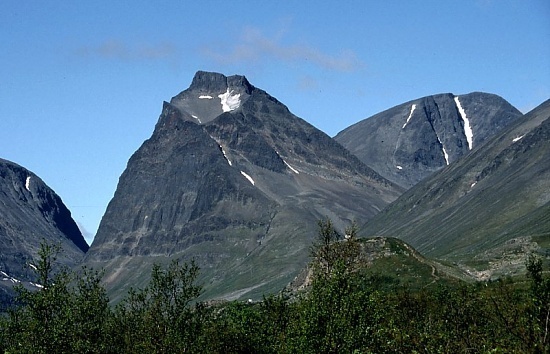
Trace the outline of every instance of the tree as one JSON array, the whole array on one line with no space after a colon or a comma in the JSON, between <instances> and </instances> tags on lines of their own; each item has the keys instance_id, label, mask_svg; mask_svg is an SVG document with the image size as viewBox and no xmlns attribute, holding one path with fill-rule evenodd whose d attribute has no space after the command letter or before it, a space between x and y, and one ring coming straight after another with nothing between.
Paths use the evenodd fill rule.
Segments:
<instances>
[{"instance_id":1,"label":"tree","mask_svg":"<svg viewBox=\"0 0 550 354\"><path fill-rule=\"evenodd\" d=\"M190 305L200 295L202 287L194 284L199 270L194 262L181 264L175 259L166 269L162 269L157 263L153 266L151 278L149 285L141 290L131 289L128 296L117 308L115 312L115 322L120 331L120 341L123 345L122 352L137 352L141 351L159 353L188 352L195 346L201 330L201 312L203 308L203 304Z\"/></svg>"},{"instance_id":2,"label":"tree","mask_svg":"<svg viewBox=\"0 0 550 354\"><path fill-rule=\"evenodd\" d=\"M550 278L543 276L542 260L538 257L532 256L527 261L527 267L528 275L531 279L531 307L530 312L532 320L532 341L537 352L550 352Z\"/></svg>"},{"instance_id":3,"label":"tree","mask_svg":"<svg viewBox=\"0 0 550 354\"><path fill-rule=\"evenodd\" d=\"M318 222L319 229L317 239L313 244L310 251L310 255L313 261L313 268L317 276L330 276L334 271L338 263L342 264L344 270L350 272L357 268L360 258L360 246L357 239L357 227L355 223L345 229L345 234L343 238L336 230L331 220L327 218Z\"/></svg>"},{"instance_id":4,"label":"tree","mask_svg":"<svg viewBox=\"0 0 550 354\"><path fill-rule=\"evenodd\" d=\"M7 352L59 353L72 352L103 352L108 343L104 325L110 314L107 297L103 288L100 284L101 277L99 273L84 269L78 277L66 268L55 270L55 265L60 246L42 243L38 253L39 257L36 268L39 286L39 290L28 290L21 285L17 287L17 302L21 305L9 311L5 332Z\"/></svg>"}]
</instances>

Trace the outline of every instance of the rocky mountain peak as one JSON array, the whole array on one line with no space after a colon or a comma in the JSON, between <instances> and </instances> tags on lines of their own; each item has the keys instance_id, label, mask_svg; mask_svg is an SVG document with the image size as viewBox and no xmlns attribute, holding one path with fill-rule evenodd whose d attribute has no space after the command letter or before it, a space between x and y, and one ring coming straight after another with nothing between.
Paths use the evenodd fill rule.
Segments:
<instances>
[{"instance_id":1,"label":"rocky mountain peak","mask_svg":"<svg viewBox=\"0 0 550 354\"><path fill-rule=\"evenodd\" d=\"M252 92L253 87L246 78L245 76L240 75L226 76L220 73L201 71L197 71L188 90L213 93L220 92L225 92L228 88L236 90L241 90L249 94Z\"/></svg>"},{"instance_id":2,"label":"rocky mountain peak","mask_svg":"<svg viewBox=\"0 0 550 354\"><path fill-rule=\"evenodd\" d=\"M306 264L311 240L317 232L317 220L328 216L342 229L354 220L367 220L401 194L401 189L374 172L327 135L291 113L286 106L264 91L253 87L244 76L226 76L216 73L198 72L189 87L166 103L152 135L131 158L102 220L92 246L86 256L86 263L94 267L106 269L108 288L116 284L138 284L157 257L195 259L202 269L205 283L205 297L237 298L245 295L249 298L280 289Z\"/></svg>"},{"instance_id":3,"label":"rocky mountain peak","mask_svg":"<svg viewBox=\"0 0 550 354\"><path fill-rule=\"evenodd\" d=\"M209 122L223 113L238 110L241 106L250 96L253 92L254 88L244 76L234 75L228 77L222 74L213 72L198 71L195 75L189 88L171 99L170 104L185 113L184 119L200 124Z\"/></svg>"}]
</instances>

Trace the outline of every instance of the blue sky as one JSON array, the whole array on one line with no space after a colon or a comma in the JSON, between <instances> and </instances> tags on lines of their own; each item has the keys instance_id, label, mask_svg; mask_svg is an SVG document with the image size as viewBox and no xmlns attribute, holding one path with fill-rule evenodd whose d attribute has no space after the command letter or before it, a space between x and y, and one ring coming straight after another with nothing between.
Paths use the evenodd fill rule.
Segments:
<instances>
[{"instance_id":1,"label":"blue sky","mask_svg":"<svg viewBox=\"0 0 550 354\"><path fill-rule=\"evenodd\" d=\"M332 136L353 123L401 103L427 95L446 92L457 94L481 91L499 94L525 113L550 97L550 1L544 0L330 1L23 1L1 0L0 8L0 156L32 170L59 194L85 232L90 242L129 158L151 134L162 108L162 103L187 88L197 70L246 75L252 84L267 91L289 107L292 112Z\"/></svg>"}]
</instances>

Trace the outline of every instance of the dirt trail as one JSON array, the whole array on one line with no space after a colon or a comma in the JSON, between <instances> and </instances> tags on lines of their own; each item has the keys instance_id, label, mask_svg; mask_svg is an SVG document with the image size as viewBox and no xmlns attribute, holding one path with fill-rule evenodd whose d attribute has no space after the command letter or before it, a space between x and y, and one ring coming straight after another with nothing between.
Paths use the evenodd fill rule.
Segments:
<instances>
[{"instance_id":1,"label":"dirt trail","mask_svg":"<svg viewBox=\"0 0 550 354\"><path fill-rule=\"evenodd\" d=\"M433 281L425 286L426 287L434 283L438 280L439 280L439 276L436 274L437 270L435 266L434 265L427 262L417 254L415 250L413 250L411 246L405 243L404 244L404 245L412 256L418 261L421 263L428 265L431 267L431 275L434 279Z\"/></svg>"}]
</instances>

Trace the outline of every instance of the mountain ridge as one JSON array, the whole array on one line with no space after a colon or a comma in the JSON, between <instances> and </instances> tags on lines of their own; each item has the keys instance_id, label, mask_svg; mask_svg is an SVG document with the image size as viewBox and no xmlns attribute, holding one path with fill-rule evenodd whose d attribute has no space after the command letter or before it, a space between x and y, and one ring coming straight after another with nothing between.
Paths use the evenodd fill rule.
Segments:
<instances>
[{"instance_id":1,"label":"mountain ridge","mask_svg":"<svg viewBox=\"0 0 550 354\"><path fill-rule=\"evenodd\" d=\"M479 92L463 95L456 95L449 93L426 96L395 106L354 124L336 135L334 139L347 148L363 162L388 179L406 188L411 187L426 177L466 155L471 151L483 145L488 138L523 115L500 96Z\"/></svg>"}]
</instances>

